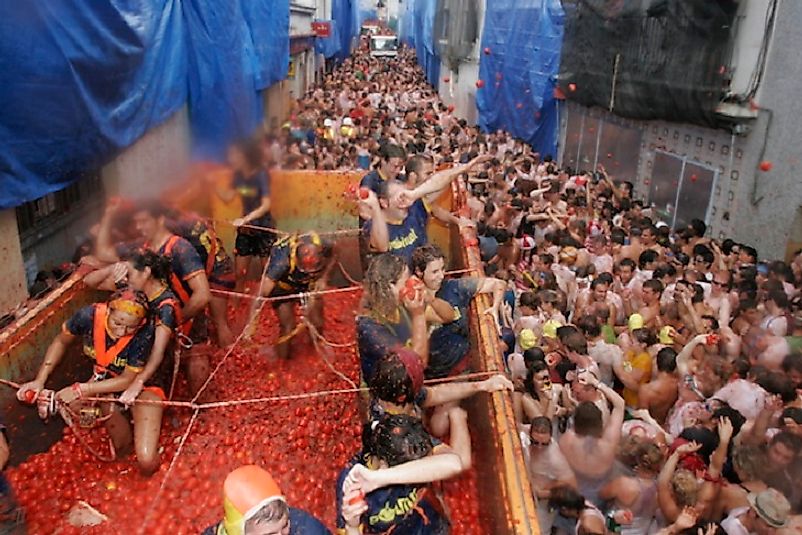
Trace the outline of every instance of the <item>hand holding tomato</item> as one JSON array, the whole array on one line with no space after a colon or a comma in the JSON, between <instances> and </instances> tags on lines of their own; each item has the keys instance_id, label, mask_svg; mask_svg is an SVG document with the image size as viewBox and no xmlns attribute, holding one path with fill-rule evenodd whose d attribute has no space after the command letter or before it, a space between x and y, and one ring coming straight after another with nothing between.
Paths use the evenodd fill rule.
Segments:
<instances>
[{"instance_id":1,"label":"hand holding tomato","mask_svg":"<svg viewBox=\"0 0 802 535\"><path fill-rule=\"evenodd\" d=\"M37 380L34 380L21 385L17 392L17 400L29 403L33 403L38 398L39 394L44 388L44 383Z\"/></svg>"},{"instance_id":2,"label":"hand holding tomato","mask_svg":"<svg viewBox=\"0 0 802 535\"><path fill-rule=\"evenodd\" d=\"M342 508L342 516L345 524L351 527L358 527L360 523L361 515L367 511L368 507L367 503L364 499L364 494L360 491L356 489L352 489L348 492L344 492ZM344 487L348 486L347 481Z\"/></svg>"}]
</instances>

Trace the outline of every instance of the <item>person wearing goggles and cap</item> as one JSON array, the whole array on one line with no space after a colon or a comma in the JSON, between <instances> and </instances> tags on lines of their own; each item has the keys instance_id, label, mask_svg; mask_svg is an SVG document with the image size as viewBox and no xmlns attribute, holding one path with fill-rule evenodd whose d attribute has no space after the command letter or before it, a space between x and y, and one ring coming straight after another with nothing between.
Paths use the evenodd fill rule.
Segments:
<instances>
[{"instance_id":1,"label":"person wearing goggles and cap","mask_svg":"<svg viewBox=\"0 0 802 535\"><path fill-rule=\"evenodd\" d=\"M300 235L294 234L286 237L275 243L272 249L264 277L260 283L259 294L264 297L279 297L312 291L325 290L329 273L334 263L333 247L321 238L315 231ZM279 341L276 346L278 357L285 358L289 357L289 341L297 331L294 309L294 302L298 299L283 299L272 302L278 316L280 324ZM319 331L323 325L322 300L318 297L310 297L303 316Z\"/></svg>"},{"instance_id":2,"label":"person wearing goggles and cap","mask_svg":"<svg viewBox=\"0 0 802 535\"><path fill-rule=\"evenodd\" d=\"M330 531L318 520L304 511L289 506L278 485L267 471L257 465L245 465L234 470L227 476L223 485L223 501L224 519L217 524L206 529L202 535L330 535Z\"/></svg>"}]
</instances>

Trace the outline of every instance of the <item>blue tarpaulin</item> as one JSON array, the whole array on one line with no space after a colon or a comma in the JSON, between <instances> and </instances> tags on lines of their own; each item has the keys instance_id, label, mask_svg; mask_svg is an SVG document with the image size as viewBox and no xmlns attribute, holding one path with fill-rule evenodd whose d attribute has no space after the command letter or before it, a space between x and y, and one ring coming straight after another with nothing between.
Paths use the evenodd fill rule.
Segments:
<instances>
[{"instance_id":1,"label":"blue tarpaulin","mask_svg":"<svg viewBox=\"0 0 802 535\"><path fill-rule=\"evenodd\" d=\"M336 50L333 54L338 64L350 56L352 43L355 36L359 34L360 29L358 12L359 14L358 0L333 0L332 5L332 20L337 28L337 35L338 45ZM332 50L336 47L332 45ZM334 32L331 37L334 38Z\"/></svg>"},{"instance_id":2,"label":"blue tarpaulin","mask_svg":"<svg viewBox=\"0 0 802 535\"><path fill-rule=\"evenodd\" d=\"M262 118L261 90L286 77L289 54L289 4L270 0L160 0L94 0L90 3L61 0L28 0L24 2L5 2L0 8L0 66L4 83L0 85L0 208L13 207L65 187L82 172L98 168L187 103L196 155L219 159L230 141L249 134Z\"/></svg>"},{"instance_id":3,"label":"blue tarpaulin","mask_svg":"<svg viewBox=\"0 0 802 535\"><path fill-rule=\"evenodd\" d=\"M317 37L315 40L315 50L318 54L322 54L327 59L331 58L337 55L341 48L341 41L338 24L336 20L323 21L329 23L331 28L329 37Z\"/></svg>"},{"instance_id":4,"label":"blue tarpaulin","mask_svg":"<svg viewBox=\"0 0 802 535\"><path fill-rule=\"evenodd\" d=\"M428 82L437 88L439 82L440 60L434 41L433 29L437 5L437 0L415 0L409 2L401 18L401 25L400 38L406 44L415 49L418 63L423 68Z\"/></svg>"},{"instance_id":5,"label":"blue tarpaulin","mask_svg":"<svg viewBox=\"0 0 802 535\"><path fill-rule=\"evenodd\" d=\"M487 132L502 129L525 141L542 154L556 155L559 123L557 103L553 95L559 65L564 26L564 13L560 0L495 0L487 3L482 41L483 53L480 62L480 78L485 86L477 91L477 104L480 127Z\"/></svg>"}]
</instances>

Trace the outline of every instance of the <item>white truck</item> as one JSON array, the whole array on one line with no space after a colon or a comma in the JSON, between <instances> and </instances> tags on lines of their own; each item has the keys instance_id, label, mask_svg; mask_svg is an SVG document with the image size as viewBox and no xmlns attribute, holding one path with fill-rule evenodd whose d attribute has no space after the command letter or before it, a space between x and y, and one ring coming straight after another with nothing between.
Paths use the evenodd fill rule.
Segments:
<instances>
[{"instance_id":1,"label":"white truck","mask_svg":"<svg viewBox=\"0 0 802 535\"><path fill-rule=\"evenodd\" d=\"M369 37L370 41L370 55L376 57L396 57L398 54L398 38L394 35L372 35Z\"/></svg>"}]
</instances>

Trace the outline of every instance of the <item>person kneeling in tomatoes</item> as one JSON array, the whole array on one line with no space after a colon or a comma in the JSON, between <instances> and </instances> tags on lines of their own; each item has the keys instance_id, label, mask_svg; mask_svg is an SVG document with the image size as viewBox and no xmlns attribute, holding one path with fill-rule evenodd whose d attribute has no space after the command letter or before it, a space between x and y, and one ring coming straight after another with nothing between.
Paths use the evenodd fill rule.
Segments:
<instances>
[{"instance_id":1,"label":"person kneeling in tomatoes","mask_svg":"<svg viewBox=\"0 0 802 535\"><path fill-rule=\"evenodd\" d=\"M35 380L22 384L17 393L18 400L31 403L39 401L47 380L64 355L67 349L78 337L82 338L84 355L94 363L94 374L89 381L65 387L54 394L57 401L67 407L72 414L80 414L84 424L91 427L102 412L106 416L104 422L117 456L121 457L132 441L129 420L118 407L111 403L88 402L84 398L124 392L143 369L150 354L154 341L153 323L148 321L149 303L146 295L141 291L126 289L114 292L108 303L96 303L80 309L64 323L62 330L49 347ZM139 418L135 413L134 420L135 427Z\"/></svg>"},{"instance_id":2,"label":"person kneeling in tomatoes","mask_svg":"<svg viewBox=\"0 0 802 535\"><path fill-rule=\"evenodd\" d=\"M236 469L227 476L223 486L224 502L224 519L216 525L207 528L201 535L330 535L330 531L319 521L305 511L289 507L278 485L267 471L256 465L247 465Z\"/></svg>"}]
</instances>

